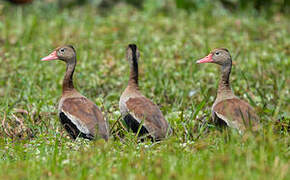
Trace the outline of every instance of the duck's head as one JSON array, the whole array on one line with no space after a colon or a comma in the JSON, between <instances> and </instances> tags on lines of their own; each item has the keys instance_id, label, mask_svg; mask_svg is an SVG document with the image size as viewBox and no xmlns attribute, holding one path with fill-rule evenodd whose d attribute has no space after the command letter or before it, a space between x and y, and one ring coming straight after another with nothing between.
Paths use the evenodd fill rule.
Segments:
<instances>
[{"instance_id":1,"label":"duck's head","mask_svg":"<svg viewBox=\"0 0 290 180\"><path fill-rule=\"evenodd\" d=\"M215 49L209 54L205 57L201 59L196 62L197 64L204 63L214 63L223 66L227 65L231 65L232 61L231 56L228 50L224 48L219 48Z\"/></svg>"},{"instance_id":2,"label":"duck's head","mask_svg":"<svg viewBox=\"0 0 290 180\"><path fill-rule=\"evenodd\" d=\"M41 61L46 61L57 60L61 60L67 62L65 63L70 63L75 62L76 56L76 52L73 46L71 45L65 45L57 48L51 53L47 56L41 59Z\"/></svg>"}]
</instances>

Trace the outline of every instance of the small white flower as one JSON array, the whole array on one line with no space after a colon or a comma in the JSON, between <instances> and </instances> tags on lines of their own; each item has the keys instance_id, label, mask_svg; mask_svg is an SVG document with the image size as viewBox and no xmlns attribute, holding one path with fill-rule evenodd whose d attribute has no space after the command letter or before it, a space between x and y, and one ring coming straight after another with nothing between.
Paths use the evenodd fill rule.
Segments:
<instances>
[{"instance_id":1,"label":"small white flower","mask_svg":"<svg viewBox=\"0 0 290 180\"><path fill-rule=\"evenodd\" d=\"M189 93L189 97L195 96L194 95L198 92L196 90L191 90Z\"/></svg>"},{"instance_id":2,"label":"small white flower","mask_svg":"<svg viewBox=\"0 0 290 180\"><path fill-rule=\"evenodd\" d=\"M120 111L115 111L112 113L116 116L120 116L121 115Z\"/></svg>"},{"instance_id":3,"label":"small white flower","mask_svg":"<svg viewBox=\"0 0 290 180\"><path fill-rule=\"evenodd\" d=\"M62 161L62 165L68 164L70 161L71 160L67 159Z\"/></svg>"},{"instance_id":4,"label":"small white flower","mask_svg":"<svg viewBox=\"0 0 290 180\"><path fill-rule=\"evenodd\" d=\"M37 148L35 152L36 155L40 154L40 152Z\"/></svg>"}]
</instances>

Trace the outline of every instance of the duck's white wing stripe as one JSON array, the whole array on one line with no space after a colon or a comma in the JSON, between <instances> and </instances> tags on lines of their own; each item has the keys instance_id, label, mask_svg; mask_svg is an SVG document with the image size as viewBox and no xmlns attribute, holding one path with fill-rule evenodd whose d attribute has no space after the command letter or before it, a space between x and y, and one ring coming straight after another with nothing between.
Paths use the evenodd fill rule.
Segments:
<instances>
[{"instance_id":1,"label":"duck's white wing stripe","mask_svg":"<svg viewBox=\"0 0 290 180\"><path fill-rule=\"evenodd\" d=\"M61 112L65 114L70 121L71 119L71 121L78 129L80 131L85 134L90 134L90 132L86 125L84 123L83 124L79 118L77 118L74 116L70 114L69 113L62 110Z\"/></svg>"},{"instance_id":2,"label":"duck's white wing stripe","mask_svg":"<svg viewBox=\"0 0 290 180\"><path fill-rule=\"evenodd\" d=\"M138 119L134 114L133 112L128 112L128 114L132 116L139 124L142 123L142 126L147 130L150 135L154 137L154 135L155 131L151 128L146 126L145 122L145 118L143 122L141 121L143 120Z\"/></svg>"},{"instance_id":3,"label":"duck's white wing stripe","mask_svg":"<svg viewBox=\"0 0 290 180\"><path fill-rule=\"evenodd\" d=\"M241 135L242 131L240 129L238 124L234 121L230 121L223 115L216 112L214 113L221 119L226 122L226 123L229 127L236 128L239 132Z\"/></svg>"},{"instance_id":4,"label":"duck's white wing stripe","mask_svg":"<svg viewBox=\"0 0 290 180\"><path fill-rule=\"evenodd\" d=\"M142 123L142 119L141 121L140 119L136 117L134 113L130 111L129 110L126 104L126 102L131 98L129 97L125 97L127 98L122 98L119 103L119 107L122 115L123 117L123 118L127 115L131 115L138 123ZM142 126L149 132L150 132L148 128L145 124L145 122L143 122Z\"/></svg>"}]
</instances>

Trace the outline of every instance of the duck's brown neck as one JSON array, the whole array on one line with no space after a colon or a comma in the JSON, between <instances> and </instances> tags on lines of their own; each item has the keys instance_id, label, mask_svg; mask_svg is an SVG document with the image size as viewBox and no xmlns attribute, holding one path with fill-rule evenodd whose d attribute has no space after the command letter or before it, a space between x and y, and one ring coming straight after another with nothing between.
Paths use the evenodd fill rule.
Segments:
<instances>
[{"instance_id":1,"label":"duck's brown neck","mask_svg":"<svg viewBox=\"0 0 290 180\"><path fill-rule=\"evenodd\" d=\"M218 94L220 93L227 92L231 92L230 82L229 79L231 71L232 65L230 62L229 64L225 65L224 64L221 68L221 75L222 73L218 88Z\"/></svg>"},{"instance_id":2,"label":"duck's brown neck","mask_svg":"<svg viewBox=\"0 0 290 180\"><path fill-rule=\"evenodd\" d=\"M63 81L63 93L67 91L75 90L74 89L73 80L73 76L76 64L76 59L75 59L72 61L67 63L66 69L66 73Z\"/></svg>"},{"instance_id":3,"label":"duck's brown neck","mask_svg":"<svg viewBox=\"0 0 290 180\"><path fill-rule=\"evenodd\" d=\"M138 83L138 64L137 59L133 58L132 64L130 66L130 76L128 86L138 89L139 88Z\"/></svg>"}]
</instances>

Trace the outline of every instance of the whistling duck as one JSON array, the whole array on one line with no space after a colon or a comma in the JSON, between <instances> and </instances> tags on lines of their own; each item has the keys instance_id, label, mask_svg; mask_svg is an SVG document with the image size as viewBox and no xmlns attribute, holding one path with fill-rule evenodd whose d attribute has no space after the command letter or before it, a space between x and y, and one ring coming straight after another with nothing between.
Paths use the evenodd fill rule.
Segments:
<instances>
[{"instance_id":1,"label":"whistling duck","mask_svg":"<svg viewBox=\"0 0 290 180\"><path fill-rule=\"evenodd\" d=\"M128 127L135 133L139 132L139 136L148 135L151 139L156 140L160 140L164 138L171 133L171 130L168 123L165 119L163 115L158 106L141 94L139 90L138 79L138 60L140 55L136 45L134 44L130 44L127 49L127 59L130 65L130 76L127 88L125 90L122 94L120 98L119 105L120 110L123 118Z\"/></svg>"},{"instance_id":2,"label":"whistling duck","mask_svg":"<svg viewBox=\"0 0 290 180\"><path fill-rule=\"evenodd\" d=\"M230 54L228 50L223 48L219 48L213 50L209 55L197 61L198 64L203 63L213 63L217 64L221 66L221 77L218 88L217 95L216 99L212 107L212 117L214 121L220 123L225 122L227 126L237 129L240 133L244 132L247 128L251 128L253 130L258 130L259 117L256 114L252 107L246 102L242 100L235 96L230 86L229 78L230 76L232 65L232 59Z\"/></svg>"},{"instance_id":3,"label":"whistling duck","mask_svg":"<svg viewBox=\"0 0 290 180\"><path fill-rule=\"evenodd\" d=\"M59 114L60 120L62 124L72 139L75 139L79 136L91 140L95 138L96 136L108 140L109 134L108 127L107 123L102 114L100 110L93 102L82 95L74 88L73 81L73 75L77 61L76 58L76 52L73 46L70 45L66 45L61 47L57 48L49 55L41 59L42 61L61 60L66 63L66 73L64 77L63 84L62 95L59 104Z\"/></svg>"}]
</instances>

